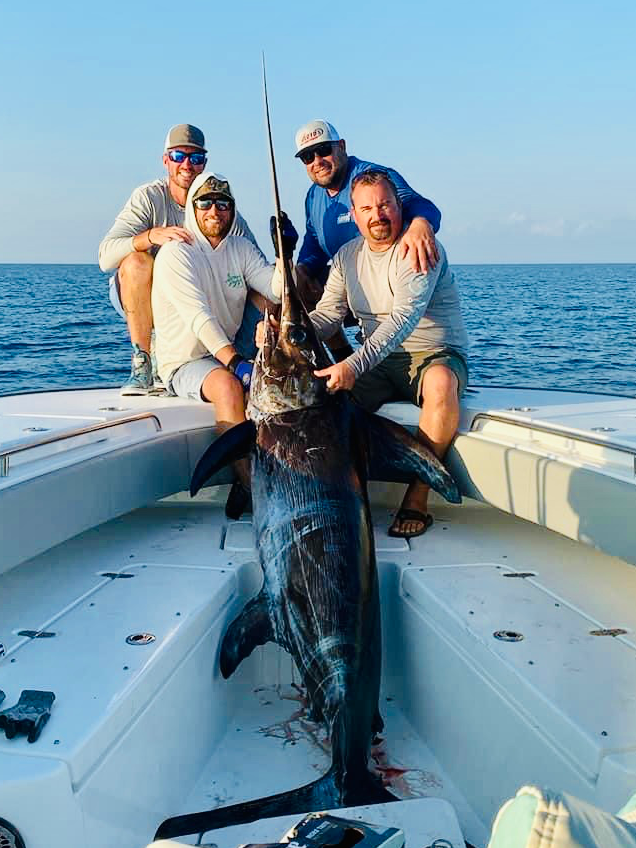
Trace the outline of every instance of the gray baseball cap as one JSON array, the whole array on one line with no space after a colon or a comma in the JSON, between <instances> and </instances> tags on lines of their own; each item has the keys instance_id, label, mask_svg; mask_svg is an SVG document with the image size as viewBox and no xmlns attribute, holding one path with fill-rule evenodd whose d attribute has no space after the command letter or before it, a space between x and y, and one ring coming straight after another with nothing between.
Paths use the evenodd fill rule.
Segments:
<instances>
[{"instance_id":1,"label":"gray baseball cap","mask_svg":"<svg viewBox=\"0 0 636 848\"><path fill-rule=\"evenodd\" d=\"M164 147L164 152L176 147L185 146L191 146L206 152L204 135L202 131L193 125L187 124L180 124L170 128L167 134Z\"/></svg>"},{"instance_id":2,"label":"gray baseball cap","mask_svg":"<svg viewBox=\"0 0 636 848\"><path fill-rule=\"evenodd\" d=\"M199 186L192 198L192 202L198 198L209 196L218 197L233 201L234 199L228 180L223 176L219 174L212 174Z\"/></svg>"},{"instance_id":3,"label":"gray baseball cap","mask_svg":"<svg viewBox=\"0 0 636 848\"><path fill-rule=\"evenodd\" d=\"M327 142L334 142L340 140L340 136L334 126L328 122L321 119L315 119L305 124L296 132L295 139L297 150L295 156L298 157L301 152L306 149Z\"/></svg>"}]
</instances>

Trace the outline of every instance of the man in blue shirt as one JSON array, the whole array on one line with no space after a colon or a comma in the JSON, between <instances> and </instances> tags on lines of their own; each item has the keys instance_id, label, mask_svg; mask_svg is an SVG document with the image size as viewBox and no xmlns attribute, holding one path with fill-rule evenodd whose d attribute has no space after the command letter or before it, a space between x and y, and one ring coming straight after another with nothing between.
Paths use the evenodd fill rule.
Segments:
<instances>
[{"instance_id":1,"label":"man in blue shirt","mask_svg":"<svg viewBox=\"0 0 636 848\"><path fill-rule=\"evenodd\" d=\"M351 215L350 183L359 172L382 167L347 154L346 144L332 124L319 118L302 126L296 133L296 157L301 159L313 184L308 191L305 202L306 232L297 260L298 286L308 308L313 308L322 294L329 261L345 243L359 236L359 231ZM407 228L402 238L400 250L401 257L409 255L413 271L424 273L435 266L439 258L435 242L435 234L440 227L441 213L433 203L415 192L397 172L385 167L397 188ZM352 352L344 337L340 334L328 343L337 360Z\"/></svg>"}]
</instances>

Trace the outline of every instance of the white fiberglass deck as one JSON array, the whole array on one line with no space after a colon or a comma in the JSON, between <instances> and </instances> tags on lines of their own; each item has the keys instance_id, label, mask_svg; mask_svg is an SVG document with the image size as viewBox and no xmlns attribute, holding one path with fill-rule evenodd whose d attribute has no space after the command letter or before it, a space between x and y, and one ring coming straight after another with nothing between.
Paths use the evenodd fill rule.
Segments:
<instances>
[{"instance_id":1,"label":"white fiberglass deck","mask_svg":"<svg viewBox=\"0 0 636 848\"><path fill-rule=\"evenodd\" d=\"M258 588L260 575L249 521L227 522L222 509L227 488L155 502L187 487L193 467L211 439L212 407L165 397L120 398L114 389L0 397L0 631L3 708L16 702L22 689L50 689L57 694L50 721L35 744L0 737L0 816L19 826L29 848L142 848L165 817L292 788L316 777L327 762L320 731L292 714L298 710L290 661L273 645L256 651L229 682L221 679L217 666L218 646L227 625ZM382 711L387 721L383 748L375 752L397 795L441 797L454 807L466 840L482 846L496 808L524 782L547 783L612 810L619 808L636 787L636 606L636 480L634 473L636 400L533 390L480 389L471 391L462 402L462 424L449 460L464 490L486 504L468 498L460 508L433 502L434 526L424 537L407 542L386 536L392 506L399 503L400 487L373 485L384 633ZM411 427L418 420L415 407L392 403L382 411ZM149 632L156 638L147 645L126 643L126 636ZM55 635L34 639L19 632L44 630ZM514 641L496 639L494 633L524 637Z\"/></svg>"},{"instance_id":2,"label":"white fiberglass deck","mask_svg":"<svg viewBox=\"0 0 636 848\"><path fill-rule=\"evenodd\" d=\"M191 501L185 495L114 519L0 575L3 615L0 638L7 652L2 662L6 706L16 701L22 688L52 689L57 697L50 720L37 743L0 738L1 814L20 826L29 845L45 845L52 820L65 846L136 848L147 843L162 818L289 789L315 778L327 764L322 731L304 720L289 659L272 645L256 651L229 682L220 679L216 652L226 625L259 585L249 521L227 522L220 507L226 488ZM375 757L392 778L391 787L404 798L435 796L451 802L468 842L483 846L492 816L502 801L528 780L557 786L616 810L636 785L636 689L632 684L636 656L635 567L469 499L461 508L434 503L435 524L426 536L408 543L385 535L391 510L375 507L377 553L380 566L384 634L382 712L388 724ZM157 637L149 646L126 645L126 635L150 631ZM33 640L16 634L23 629L53 631L54 637ZM494 631L521 631L521 642L498 642ZM622 636L592 636L592 629L623 628ZM129 579L103 575L119 572L135 575Z\"/></svg>"}]
</instances>

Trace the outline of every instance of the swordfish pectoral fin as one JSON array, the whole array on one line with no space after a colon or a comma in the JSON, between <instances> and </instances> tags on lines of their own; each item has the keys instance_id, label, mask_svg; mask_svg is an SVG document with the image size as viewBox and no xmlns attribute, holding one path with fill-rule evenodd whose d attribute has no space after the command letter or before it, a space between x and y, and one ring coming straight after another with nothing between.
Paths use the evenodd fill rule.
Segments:
<instances>
[{"instance_id":1,"label":"swordfish pectoral fin","mask_svg":"<svg viewBox=\"0 0 636 848\"><path fill-rule=\"evenodd\" d=\"M442 463L432 452L401 425L384 417L357 410L358 423L367 429L369 452L368 461L369 479L388 482L409 483L416 477L427 484L451 503L461 503L461 495L457 485Z\"/></svg>"},{"instance_id":2,"label":"swordfish pectoral fin","mask_svg":"<svg viewBox=\"0 0 636 848\"><path fill-rule=\"evenodd\" d=\"M190 493L193 497L210 478L216 472L227 465L248 455L255 442L256 429L253 421L247 420L223 432L208 448L198 462L193 474L190 487Z\"/></svg>"},{"instance_id":3,"label":"swordfish pectoral fin","mask_svg":"<svg viewBox=\"0 0 636 848\"><path fill-rule=\"evenodd\" d=\"M227 679L234 671L243 659L250 655L255 647L271 641L276 641L274 632L268 612L266 596L262 590L258 596L250 601L239 615L230 625L222 641L220 656L220 667L223 677Z\"/></svg>"}]
</instances>

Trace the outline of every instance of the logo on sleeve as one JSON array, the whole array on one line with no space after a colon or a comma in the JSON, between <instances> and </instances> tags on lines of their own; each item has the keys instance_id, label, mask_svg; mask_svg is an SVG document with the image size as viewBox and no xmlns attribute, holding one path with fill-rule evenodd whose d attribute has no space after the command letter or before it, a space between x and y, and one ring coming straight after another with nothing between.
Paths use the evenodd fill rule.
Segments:
<instances>
[{"instance_id":1,"label":"logo on sleeve","mask_svg":"<svg viewBox=\"0 0 636 848\"><path fill-rule=\"evenodd\" d=\"M245 286L244 280L241 274L232 274L228 273L226 283L231 288L235 288Z\"/></svg>"}]
</instances>

